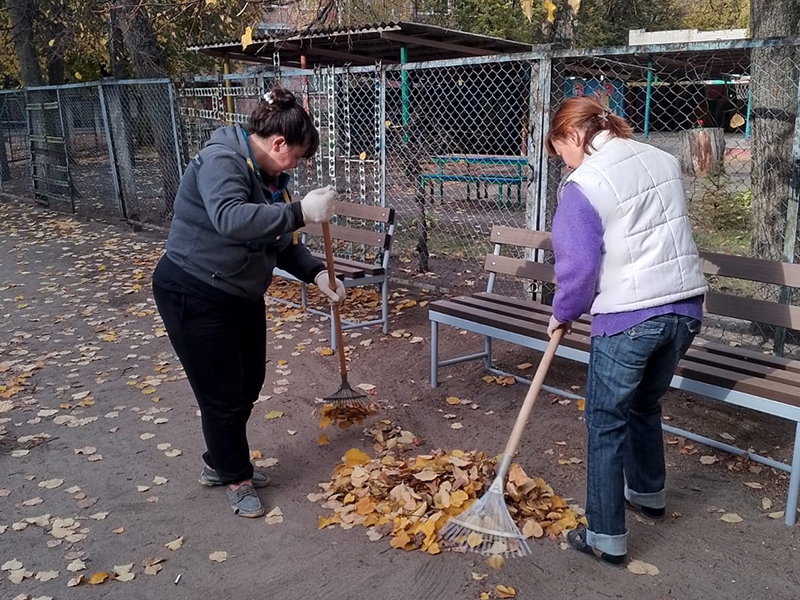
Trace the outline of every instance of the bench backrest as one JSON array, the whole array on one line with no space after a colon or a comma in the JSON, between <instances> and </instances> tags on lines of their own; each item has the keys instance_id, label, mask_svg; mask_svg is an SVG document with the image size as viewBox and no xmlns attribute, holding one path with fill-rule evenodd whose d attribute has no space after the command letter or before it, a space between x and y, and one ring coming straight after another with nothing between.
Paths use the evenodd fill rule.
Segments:
<instances>
[{"instance_id":1,"label":"bench backrest","mask_svg":"<svg viewBox=\"0 0 800 600\"><path fill-rule=\"evenodd\" d=\"M358 204L346 202L336 202L335 214L339 217L343 217L365 221L372 221L368 228L363 228L334 224L330 224L331 237L336 240L361 244L385 250L389 250L394 231L395 213L394 208ZM301 231L311 235L322 236L322 229L320 224L306 225ZM383 224L382 231L375 231L375 223Z\"/></svg>"},{"instance_id":2,"label":"bench backrest","mask_svg":"<svg viewBox=\"0 0 800 600\"><path fill-rule=\"evenodd\" d=\"M489 273L510 275L547 283L556 283L553 265L504 256L498 254L503 245L552 251L551 236L549 232L527 230L502 226L494 226L491 233L491 241L495 246L495 253L486 255L484 267ZM786 288L800 288L800 265L796 264L701 251L700 256L702 269L707 278L724 277L780 286ZM706 296L705 309L708 313L792 329L800 330L800 307L768 300L749 298L711 290Z\"/></svg>"}]
</instances>

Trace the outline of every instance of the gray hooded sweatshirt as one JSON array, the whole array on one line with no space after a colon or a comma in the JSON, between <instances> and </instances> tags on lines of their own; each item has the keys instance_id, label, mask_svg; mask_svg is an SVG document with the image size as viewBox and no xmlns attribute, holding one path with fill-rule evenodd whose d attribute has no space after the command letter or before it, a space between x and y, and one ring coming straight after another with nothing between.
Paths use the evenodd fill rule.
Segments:
<instances>
[{"instance_id":1,"label":"gray hooded sweatshirt","mask_svg":"<svg viewBox=\"0 0 800 600\"><path fill-rule=\"evenodd\" d=\"M324 267L323 263L312 256L304 245L293 243L293 232L304 225L300 202L285 203L282 195L289 178L285 174L272 181L261 178L248 164L249 150L241 126L236 125L217 129L205 146L190 162L180 182L174 205L174 213L166 245L166 256L176 265L199 280L229 294L252 299L263 297L271 281L273 269L277 266L309 284Z\"/></svg>"}]
</instances>

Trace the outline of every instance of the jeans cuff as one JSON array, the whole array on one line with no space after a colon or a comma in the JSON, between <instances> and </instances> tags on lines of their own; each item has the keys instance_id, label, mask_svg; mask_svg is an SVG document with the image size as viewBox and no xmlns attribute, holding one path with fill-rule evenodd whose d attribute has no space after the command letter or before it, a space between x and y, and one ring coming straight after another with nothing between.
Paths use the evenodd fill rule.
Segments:
<instances>
[{"instance_id":1,"label":"jeans cuff","mask_svg":"<svg viewBox=\"0 0 800 600\"><path fill-rule=\"evenodd\" d=\"M627 542L628 532L620 535L611 535L595 533L587 529L586 541L592 548L610 555L617 556L622 556L627 554Z\"/></svg>"},{"instance_id":2,"label":"jeans cuff","mask_svg":"<svg viewBox=\"0 0 800 600\"><path fill-rule=\"evenodd\" d=\"M624 493L626 500L647 508L658 509L662 509L666 507L666 490L664 489L657 492L649 493L640 493L630 489L626 484L624 489Z\"/></svg>"}]
</instances>

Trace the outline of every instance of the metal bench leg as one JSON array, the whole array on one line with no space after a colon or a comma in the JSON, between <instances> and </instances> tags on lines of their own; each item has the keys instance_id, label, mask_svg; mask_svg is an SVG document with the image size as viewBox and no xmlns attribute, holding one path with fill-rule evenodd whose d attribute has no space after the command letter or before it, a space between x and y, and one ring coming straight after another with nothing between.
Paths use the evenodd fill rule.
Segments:
<instances>
[{"instance_id":1,"label":"metal bench leg","mask_svg":"<svg viewBox=\"0 0 800 600\"><path fill-rule=\"evenodd\" d=\"M440 180L439 185L440 204L443 204L444 200L444 192L443 190L444 182ZM432 206L434 204L433 191L432 192L431 198L431 202Z\"/></svg>"},{"instance_id":2,"label":"metal bench leg","mask_svg":"<svg viewBox=\"0 0 800 600\"><path fill-rule=\"evenodd\" d=\"M331 348L335 351L337 351L336 335L335 330L334 315L332 306L329 313L330 325L330 332Z\"/></svg>"},{"instance_id":3,"label":"metal bench leg","mask_svg":"<svg viewBox=\"0 0 800 600\"><path fill-rule=\"evenodd\" d=\"M384 334L388 333L388 278L384 274L384 280L381 285L382 307L382 330Z\"/></svg>"},{"instance_id":4,"label":"metal bench leg","mask_svg":"<svg viewBox=\"0 0 800 600\"><path fill-rule=\"evenodd\" d=\"M499 208L502 207L502 192L503 188L502 184L498 184L497 207L498 206Z\"/></svg>"},{"instance_id":5,"label":"metal bench leg","mask_svg":"<svg viewBox=\"0 0 800 600\"><path fill-rule=\"evenodd\" d=\"M484 365L487 370L492 368L492 338L488 336L485 336L485 350L486 356L484 360Z\"/></svg>"},{"instance_id":6,"label":"metal bench leg","mask_svg":"<svg viewBox=\"0 0 800 600\"><path fill-rule=\"evenodd\" d=\"M438 322L431 320L431 387L435 389L438 385Z\"/></svg>"},{"instance_id":7,"label":"metal bench leg","mask_svg":"<svg viewBox=\"0 0 800 600\"><path fill-rule=\"evenodd\" d=\"M784 520L786 525L794 525L796 520L798 501L798 493L800 493L800 423L796 423L796 433L793 451L789 489L788 493Z\"/></svg>"},{"instance_id":8,"label":"metal bench leg","mask_svg":"<svg viewBox=\"0 0 800 600\"><path fill-rule=\"evenodd\" d=\"M304 282L300 282L301 288L301 304L303 308L304 310L308 304L307 297L307 286Z\"/></svg>"}]
</instances>

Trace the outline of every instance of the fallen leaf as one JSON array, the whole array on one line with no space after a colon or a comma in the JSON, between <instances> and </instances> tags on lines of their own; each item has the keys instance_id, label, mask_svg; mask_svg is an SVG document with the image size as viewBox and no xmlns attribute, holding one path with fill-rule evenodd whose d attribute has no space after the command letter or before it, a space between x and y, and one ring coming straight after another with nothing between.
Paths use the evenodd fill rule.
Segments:
<instances>
[{"instance_id":1,"label":"fallen leaf","mask_svg":"<svg viewBox=\"0 0 800 600\"><path fill-rule=\"evenodd\" d=\"M459 405L461 402L459 398L452 396L451 397L447 397L445 400L446 403L452 405Z\"/></svg>"},{"instance_id":2,"label":"fallen leaf","mask_svg":"<svg viewBox=\"0 0 800 600\"><path fill-rule=\"evenodd\" d=\"M456 430L462 429L463 427L463 425L459 422L455 422L451 424L450 423L450 428Z\"/></svg>"},{"instance_id":3,"label":"fallen leaf","mask_svg":"<svg viewBox=\"0 0 800 600\"><path fill-rule=\"evenodd\" d=\"M516 596L516 592L514 588L498 584L495 588L495 593L497 597L503 599L512 598Z\"/></svg>"},{"instance_id":4,"label":"fallen leaf","mask_svg":"<svg viewBox=\"0 0 800 600\"><path fill-rule=\"evenodd\" d=\"M168 479L164 477L160 476L155 476L153 480L153 484L157 486L162 485L168 482Z\"/></svg>"},{"instance_id":5,"label":"fallen leaf","mask_svg":"<svg viewBox=\"0 0 800 600\"><path fill-rule=\"evenodd\" d=\"M480 574L476 572L472 572L471 575L473 580L480 581L484 579L489 575L485 574Z\"/></svg>"},{"instance_id":6,"label":"fallen leaf","mask_svg":"<svg viewBox=\"0 0 800 600\"><path fill-rule=\"evenodd\" d=\"M490 600L490 596L489 593L484 591L485 592L481 592L479 596L479 600Z\"/></svg>"},{"instance_id":7,"label":"fallen leaf","mask_svg":"<svg viewBox=\"0 0 800 600\"><path fill-rule=\"evenodd\" d=\"M470 548L474 548L480 546L483 542L483 535L477 532L473 532L468 535L467 539L467 543Z\"/></svg>"},{"instance_id":8,"label":"fallen leaf","mask_svg":"<svg viewBox=\"0 0 800 600\"><path fill-rule=\"evenodd\" d=\"M144 485L138 485L137 487L137 491L140 492L145 492L149 490L150 490L150 486Z\"/></svg>"},{"instance_id":9,"label":"fallen leaf","mask_svg":"<svg viewBox=\"0 0 800 600\"><path fill-rule=\"evenodd\" d=\"M84 581L84 575L79 575L77 576L72 578L68 580L67 585L67 587L75 587L81 585Z\"/></svg>"},{"instance_id":10,"label":"fallen leaf","mask_svg":"<svg viewBox=\"0 0 800 600\"><path fill-rule=\"evenodd\" d=\"M367 392L372 391L376 389L376 386L372 384L365 383L361 383L356 386L356 387L361 390Z\"/></svg>"},{"instance_id":11,"label":"fallen leaf","mask_svg":"<svg viewBox=\"0 0 800 600\"><path fill-rule=\"evenodd\" d=\"M164 453L166 457L173 458L182 455L182 451L178 449L174 449L169 450Z\"/></svg>"},{"instance_id":12,"label":"fallen leaf","mask_svg":"<svg viewBox=\"0 0 800 600\"><path fill-rule=\"evenodd\" d=\"M1 566L0 565L0 570L7 571L18 570L24 567L18 559L13 559L6 562Z\"/></svg>"},{"instance_id":13,"label":"fallen leaf","mask_svg":"<svg viewBox=\"0 0 800 600\"><path fill-rule=\"evenodd\" d=\"M171 448L173 444L169 443L161 443L157 445L157 449L160 451L165 451Z\"/></svg>"},{"instance_id":14,"label":"fallen leaf","mask_svg":"<svg viewBox=\"0 0 800 600\"><path fill-rule=\"evenodd\" d=\"M184 538L182 536L166 544L165 543L165 547L172 551L176 551L182 547Z\"/></svg>"},{"instance_id":15,"label":"fallen leaf","mask_svg":"<svg viewBox=\"0 0 800 600\"><path fill-rule=\"evenodd\" d=\"M224 551L216 551L211 553L208 558L212 561L220 563L227 561L228 553Z\"/></svg>"},{"instance_id":16,"label":"fallen leaf","mask_svg":"<svg viewBox=\"0 0 800 600\"><path fill-rule=\"evenodd\" d=\"M104 583L108 579L109 575L107 572L96 572L91 575L88 580L88 585L98 585Z\"/></svg>"},{"instance_id":17,"label":"fallen leaf","mask_svg":"<svg viewBox=\"0 0 800 600\"><path fill-rule=\"evenodd\" d=\"M63 479L52 479L39 482L38 487L43 488L50 489L54 489L62 485L64 481Z\"/></svg>"},{"instance_id":18,"label":"fallen leaf","mask_svg":"<svg viewBox=\"0 0 800 600\"><path fill-rule=\"evenodd\" d=\"M706 465L710 465L715 463L719 460L716 456L712 455L704 455L706 456L701 456L700 461L702 464Z\"/></svg>"},{"instance_id":19,"label":"fallen leaf","mask_svg":"<svg viewBox=\"0 0 800 600\"><path fill-rule=\"evenodd\" d=\"M493 555L488 557L486 561L487 565L492 568L498 570L502 567L504 563L504 559L501 555L497 554L498 555Z\"/></svg>"},{"instance_id":20,"label":"fallen leaf","mask_svg":"<svg viewBox=\"0 0 800 600\"><path fill-rule=\"evenodd\" d=\"M763 498L762 499L762 508L763 510L767 510L771 509L773 504L771 499L766 497L765 497Z\"/></svg>"},{"instance_id":21,"label":"fallen leaf","mask_svg":"<svg viewBox=\"0 0 800 600\"><path fill-rule=\"evenodd\" d=\"M267 412L265 416L265 419L270 420L278 419L278 418L282 417L284 413L280 411L274 410L270 410L272 411Z\"/></svg>"},{"instance_id":22,"label":"fallen leaf","mask_svg":"<svg viewBox=\"0 0 800 600\"><path fill-rule=\"evenodd\" d=\"M768 514L768 517L774 519L780 519L784 517L785 513L786 512L782 510L780 511L773 512Z\"/></svg>"},{"instance_id":23,"label":"fallen leaf","mask_svg":"<svg viewBox=\"0 0 800 600\"><path fill-rule=\"evenodd\" d=\"M109 513L107 512L99 512L89 516L90 519L97 520L103 520L107 517Z\"/></svg>"},{"instance_id":24,"label":"fallen leaf","mask_svg":"<svg viewBox=\"0 0 800 600\"><path fill-rule=\"evenodd\" d=\"M655 576L655 575L659 574L659 569L655 566L651 564L644 562L640 560L632 560L627 564L627 569L631 572L635 574Z\"/></svg>"},{"instance_id":25,"label":"fallen leaf","mask_svg":"<svg viewBox=\"0 0 800 600\"><path fill-rule=\"evenodd\" d=\"M724 513L720 519L720 520L729 523L738 523L744 521L738 514L734 513Z\"/></svg>"},{"instance_id":26,"label":"fallen leaf","mask_svg":"<svg viewBox=\"0 0 800 600\"><path fill-rule=\"evenodd\" d=\"M39 497L35 497L28 500L24 501L21 503L23 506L30 507L36 506L42 504L43 500Z\"/></svg>"},{"instance_id":27,"label":"fallen leaf","mask_svg":"<svg viewBox=\"0 0 800 600\"><path fill-rule=\"evenodd\" d=\"M112 531L113 534L118 535L124 533L125 529L124 527L120 527L113 530Z\"/></svg>"},{"instance_id":28,"label":"fallen leaf","mask_svg":"<svg viewBox=\"0 0 800 600\"><path fill-rule=\"evenodd\" d=\"M139 436L141 440L148 440L153 438L154 436L155 438L155 434L149 433L144 433Z\"/></svg>"},{"instance_id":29,"label":"fallen leaf","mask_svg":"<svg viewBox=\"0 0 800 600\"><path fill-rule=\"evenodd\" d=\"M59 574L59 571L52 570L50 571L43 571L36 573L35 578L37 580L43 582L49 581L57 578Z\"/></svg>"},{"instance_id":30,"label":"fallen leaf","mask_svg":"<svg viewBox=\"0 0 800 600\"><path fill-rule=\"evenodd\" d=\"M344 461L346 466L351 467L358 465L363 465L370 461L370 457L366 453L360 450L355 448L351 448L345 453L344 457Z\"/></svg>"},{"instance_id":31,"label":"fallen leaf","mask_svg":"<svg viewBox=\"0 0 800 600\"><path fill-rule=\"evenodd\" d=\"M292 436L296 435L297 431L295 430L287 430L287 433L291 436Z\"/></svg>"},{"instance_id":32,"label":"fallen leaf","mask_svg":"<svg viewBox=\"0 0 800 600\"><path fill-rule=\"evenodd\" d=\"M735 437L729 433L723 432L722 434L721 432L721 437L729 441L735 441Z\"/></svg>"},{"instance_id":33,"label":"fallen leaf","mask_svg":"<svg viewBox=\"0 0 800 600\"><path fill-rule=\"evenodd\" d=\"M576 407L578 411L585 411L585 399L578 399L576 402Z\"/></svg>"},{"instance_id":34,"label":"fallen leaf","mask_svg":"<svg viewBox=\"0 0 800 600\"><path fill-rule=\"evenodd\" d=\"M752 489L754 489L759 490L763 488L762 484L761 484L757 482L746 482L743 484Z\"/></svg>"},{"instance_id":35,"label":"fallen leaf","mask_svg":"<svg viewBox=\"0 0 800 600\"><path fill-rule=\"evenodd\" d=\"M266 524L278 524L283 522L283 514L281 509L276 506L266 515L265 520Z\"/></svg>"},{"instance_id":36,"label":"fallen leaf","mask_svg":"<svg viewBox=\"0 0 800 600\"><path fill-rule=\"evenodd\" d=\"M317 440L317 444L320 445L326 445L330 443L330 442L327 435L323 433L321 434L320 434Z\"/></svg>"},{"instance_id":37,"label":"fallen leaf","mask_svg":"<svg viewBox=\"0 0 800 600\"><path fill-rule=\"evenodd\" d=\"M517 365L517 369L522 370L526 370L532 367L532 364L528 362L526 362Z\"/></svg>"},{"instance_id":38,"label":"fallen leaf","mask_svg":"<svg viewBox=\"0 0 800 600\"><path fill-rule=\"evenodd\" d=\"M78 558L69 563L66 567L68 571L73 572L81 571L86 569L86 564L82 560Z\"/></svg>"}]
</instances>

